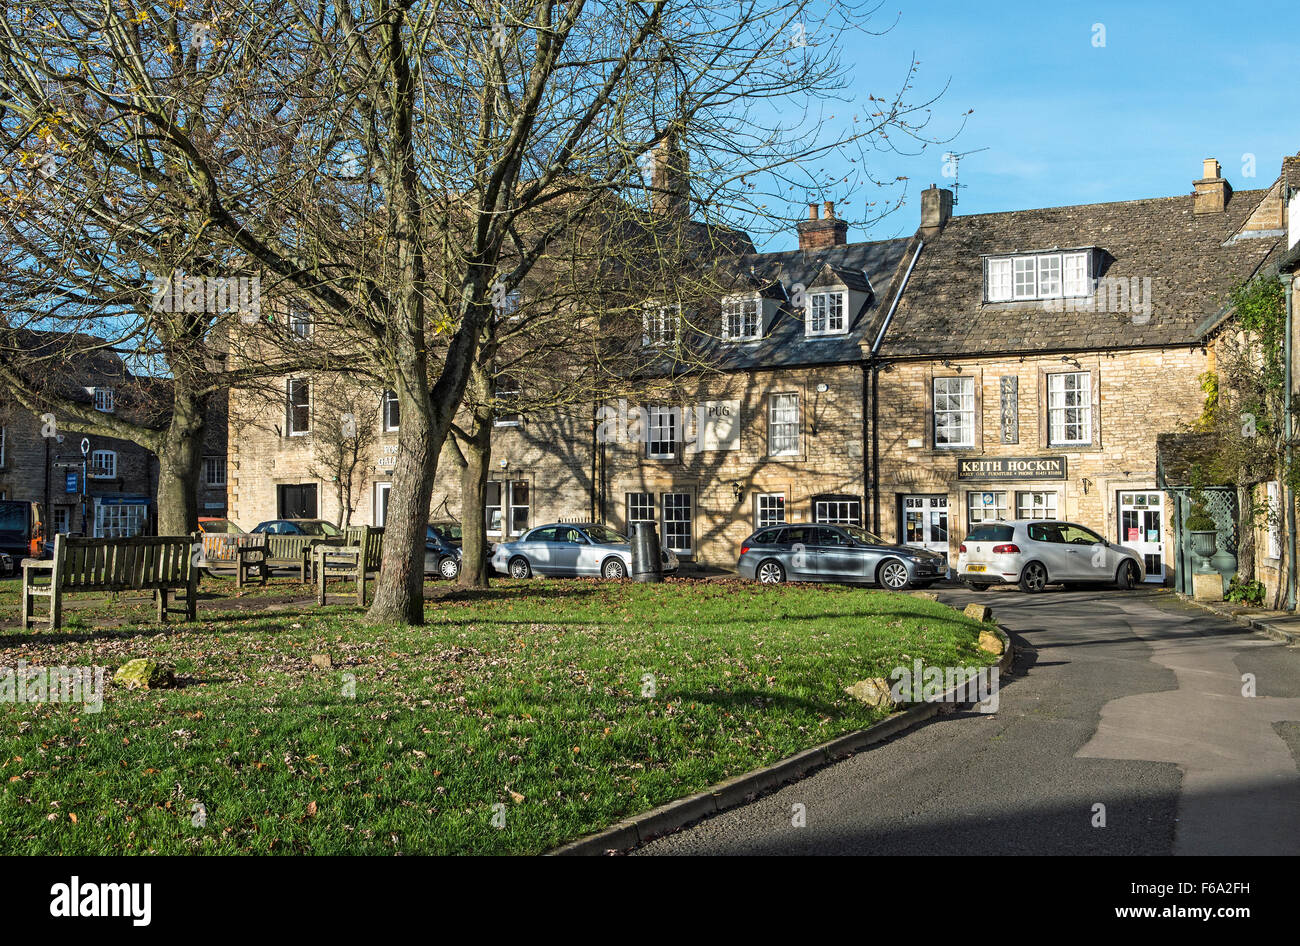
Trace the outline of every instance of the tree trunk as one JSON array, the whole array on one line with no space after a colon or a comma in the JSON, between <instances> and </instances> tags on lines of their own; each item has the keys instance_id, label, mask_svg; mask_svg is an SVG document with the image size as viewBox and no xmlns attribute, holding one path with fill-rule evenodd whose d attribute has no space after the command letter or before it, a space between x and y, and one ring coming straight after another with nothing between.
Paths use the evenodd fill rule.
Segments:
<instances>
[{"instance_id":1,"label":"tree trunk","mask_svg":"<svg viewBox=\"0 0 1300 946\"><path fill-rule=\"evenodd\" d=\"M424 551L437 457L447 431L437 431L427 382L423 346L399 345L399 368L395 381L401 421L382 549L381 569L375 585L375 597L366 617L372 622L423 623Z\"/></svg>"},{"instance_id":2,"label":"tree trunk","mask_svg":"<svg viewBox=\"0 0 1300 946\"><path fill-rule=\"evenodd\" d=\"M157 493L158 535L187 536L198 528L198 488L207 413L207 399L178 389L174 394L170 421L155 449L159 462L159 477Z\"/></svg>"},{"instance_id":3,"label":"tree trunk","mask_svg":"<svg viewBox=\"0 0 1300 946\"><path fill-rule=\"evenodd\" d=\"M1242 581L1255 580L1255 539L1254 486L1238 486L1237 491L1238 514L1237 519L1238 546L1237 553L1237 574Z\"/></svg>"},{"instance_id":4,"label":"tree trunk","mask_svg":"<svg viewBox=\"0 0 1300 946\"><path fill-rule=\"evenodd\" d=\"M485 511L487 486L491 455L492 414L486 407L479 407L473 413L469 438L462 444L466 465L462 472L462 558L459 585L466 588L489 588L490 571L486 559L487 541Z\"/></svg>"}]
</instances>

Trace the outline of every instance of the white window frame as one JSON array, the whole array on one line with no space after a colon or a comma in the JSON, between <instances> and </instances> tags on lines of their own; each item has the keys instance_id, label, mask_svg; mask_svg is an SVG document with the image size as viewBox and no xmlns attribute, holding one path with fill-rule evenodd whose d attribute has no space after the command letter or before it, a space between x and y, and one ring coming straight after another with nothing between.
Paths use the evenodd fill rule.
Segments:
<instances>
[{"instance_id":1,"label":"white window frame","mask_svg":"<svg viewBox=\"0 0 1300 946\"><path fill-rule=\"evenodd\" d=\"M51 511L51 524L53 532L57 534L66 534L71 531L70 528L72 516L72 507L64 505L60 506L56 504ZM60 519L64 520L60 528Z\"/></svg>"},{"instance_id":2,"label":"white window frame","mask_svg":"<svg viewBox=\"0 0 1300 946\"><path fill-rule=\"evenodd\" d=\"M663 304L651 301L644 304L642 314L642 347L668 348L675 345L681 334L681 307L680 303Z\"/></svg>"},{"instance_id":3,"label":"white window frame","mask_svg":"<svg viewBox=\"0 0 1300 946\"><path fill-rule=\"evenodd\" d=\"M495 486L497 490L497 503L485 502L485 522L487 534L495 536L508 535L512 537L521 535L528 531L531 518L531 483L526 480L489 480L487 486L489 490ZM524 524L521 529L514 530L515 512L520 509L525 510ZM497 510L500 520L500 528L492 529L491 510ZM516 486L523 485L525 503L518 502Z\"/></svg>"},{"instance_id":4,"label":"white window frame","mask_svg":"<svg viewBox=\"0 0 1300 946\"><path fill-rule=\"evenodd\" d=\"M1048 446L1074 446L1092 444L1092 406L1091 373L1087 371L1072 372L1054 372L1047 375L1048 399ZM1068 378L1082 379L1082 387L1068 388L1065 383ZM1066 435L1070 427L1078 428L1080 436L1073 438ZM1068 420L1070 411L1078 412L1076 420Z\"/></svg>"},{"instance_id":5,"label":"white window frame","mask_svg":"<svg viewBox=\"0 0 1300 946\"><path fill-rule=\"evenodd\" d=\"M843 288L809 293L807 300L807 316L805 324L805 332L807 336L815 337L844 335L847 331L846 292Z\"/></svg>"},{"instance_id":6,"label":"white window frame","mask_svg":"<svg viewBox=\"0 0 1300 946\"><path fill-rule=\"evenodd\" d=\"M108 505L96 503L93 530L94 537L114 538L131 537L142 535L147 522L148 508L145 504Z\"/></svg>"},{"instance_id":7,"label":"white window frame","mask_svg":"<svg viewBox=\"0 0 1300 946\"><path fill-rule=\"evenodd\" d=\"M311 433L311 409L312 387L310 379L302 378L286 379L286 417L285 427L286 435L291 437L307 435ZM306 385L307 402L304 406L306 410L306 425L302 430L295 428L293 421L295 405L293 400L294 384Z\"/></svg>"},{"instance_id":8,"label":"white window frame","mask_svg":"<svg viewBox=\"0 0 1300 946\"><path fill-rule=\"evenodd\" d=\"M754 530L786 523L785 511L786 497L784 492L755 493L754 522Z\"/></svg>"},{"instance_id":9,"label":"white window frame","mask_svg":"<svg viewBox=\"0 0 1300 946\"><path fill-rule=\"evenodd\" d=\"M512 379L498 378L495 393L495 399L499 402L503 400L516 399L521 395L517 384ZM522 413L518 411L502 412L497 410L493 415L493 423L495 427L519 427L522 423ZM505 383L507 387L503 388L501 383Z\"/></svg>"},{"instance_id":10,"label":"white window frame","mask_svg":"<svg viewBox=\"0 0 1300 946\"><path fill-rule=\"evenodd\" d=\"M975 380L973 376L944 376L932 378L932 418L934 445L936 449L975 447L976 433ZM949 423L941 423L941 418L946 420L957 419L957 427L961 439L940 442L940 431L950 432L953 425ZM957 399L957 408L950 407L951 401L945 401L941 407L940 397ZM953 391L954 384L959 390Z\"/></svg>"},{"instance_id":11,"label":"white window frame","mask_svg":"<svg viewBox=\"0 0 1300 946\"><path fill-rule=\"evenodd\" d=\"M1090 252L1081 251L1023 254L986 258L984 300L989 303L1083 297L1090 293Z\"/></svg>"},{"instance_id":12,"label":"white window frame","mask_svg":"<svg viewBox=\"0 0 1300 946\"><path fill-rule=\"evenodd\" d=\"M861 525L862 507L862 500L855 498L842 498L827 497L813 499L813 521L820 524L837 525Z\"/></svg>"},{"instance_id":13,"label":"white window frame","mask_svg":"<svg viewBox=\"0 0 1300 946\"><path fill-rule=\"evenodd\" d=\"M115 413L115 392L113 387L96 387L93 389L94 405L94 410L105 413Z\"/></svg>"},{"instance_id":14,"label":"white window frame","mask_svg":"<svg viewBox=\"0 0 1300 946\"><path fill-rule=\"evenodd\" d=\"M1058 519L1059 495L1056 491L1028 490L1018 490L1015 495L1017 519Z\"/></svg>"},{"instance_id":15,"label":"white window frame","mask_svg":"<svg viewBox=\"0 0 1300 946\"><path fill-rule=\"evenodd\" d=\"M992 302L1011 301L1013 293L1012 270L1012 261L1009 257L999 259L988 259L987 264L986 287L986 300Z\"/></svg>"},{"instance_id":16,"label":"white window frame","mask_svg":"<svg viewBox=\"0 0 1300 946\"><path fill-rule=\"evenodd\" d=\"M671 406L648 406L645 420L646 442L646 459L672 460L677 458L677 447L681 440L681 412L679 408ZM663 449L667 444L668 450Z\"/></svg>"},{"instance_id":17,"label":"white window frame","mask_svg":"<svg viewBox=\"0 0 1300 946\"><path fill-rule=\"evenodd\" d=\"M392 389L384 389L381 395L381 421L384 432L397 432L400 428L400 406L396 392ZM397 423L390 425L390 405L398 409Z\"/></svg>"},{"instance_id":18,"label":"white window frame","mask_svg":"<svg viewBox=\"0 0 1300 946\"><path fill-rule=\"evenodd\" d=\"M227 483L227 457L220 455L211 455L203 458L203 482L206 487L225 487ZM212 476L212 470L219 465L220 478L215 480Z\"/></svg>"},{"instance_id":19,"label":"white window frame","mask_svg":"<svg viewBox=\"0 0 1300 946\"><path fill-rule=\"evenodd\" d=\"M972 490L967 493L967 511L968 531L981 524L988 522L1007 521L1011 519L1008 503L1009 494L1007 490ZM992 504L985 505L982 500L984 494L992 494L994 500Z\"/></svg>"},{"instance_id":20,"label":"white window frame","mask_svg":"<svg viewBox=\"0 0 1300 946\"><path fill-rule=\"evenodd\" d=\"M117 479L117 452L112 450L94 450L89 453L88 474L89 478L108 480ZM103 462L107 458L107 463Z\"/></svg>"},{"instance_id":21,"label":"white window frame","mask_svg":"<svg viewBox=\"0 0 1300 946\"><path fill-rule=\"evenodd\" d=\"M799 394L795 392L776 392L769 395L768 402L768 456L776 457L785 456L797 456L800 452L800 409Z\"/></svg>"},{"instance_id":22,"label":"white window frame","mask_svg":"<svg viewBox=\"0 0 1300 946\"><path fill-rule=\"evenodd\" d=\"M762 302L759 296L731 296L722 301L722 338L726 341L747 341L762 338Z\"/></svg>"},{"instance_id":23,"label":"white window frame","mask_svg":"<svg viewBox=\"0 0 1300 946\"><path fill-rule=\"evenodd\" d=\"M314 324L311 314L308 310L291 307L288 318L289 331L292 335L302 340L310 340L314 333Z\"/></svg>"},{"instance_id":24,"label":"white window frame","mask_svg":"<svg viewBox=\"0 0 1300 946\"><path fill-rule=\"evenodd\" d=\"M661 495L661 533L663 546L679 554L692 555L693 550L694 503L692 494L688 492L666 492ZM686 523L685 543L672 541L675 535L680 536L680 532L669 528L670 523L682 523ZM685 517L678 514L684 509ZM670 520L670 510L674 515Z\"/></svg>"}]
</instances>

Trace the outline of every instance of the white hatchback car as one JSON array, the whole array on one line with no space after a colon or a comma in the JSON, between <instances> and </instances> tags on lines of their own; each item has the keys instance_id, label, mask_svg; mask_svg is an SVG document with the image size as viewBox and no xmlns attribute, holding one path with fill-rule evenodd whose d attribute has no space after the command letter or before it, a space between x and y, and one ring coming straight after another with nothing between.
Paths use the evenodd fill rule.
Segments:
<instances>
[{"instance_id":1,"label":"white hatchback car","mask_svg":"<svg viewBox=\"0 0 1300 946\"><path fill-rule=\"evenodd\" d=\"M996 583L1014 583L1027 593L1041 592L1048 583L1078 584L1113 583L1124 590L1134 588L1145 579L1142 557L1132 549L1110 543L1091 529L1072 523L1055 520L1014 520L984 523L973 528L961 545L955 571L957 578L974 588L983 588Z\"/></svg>"}]
</instances>

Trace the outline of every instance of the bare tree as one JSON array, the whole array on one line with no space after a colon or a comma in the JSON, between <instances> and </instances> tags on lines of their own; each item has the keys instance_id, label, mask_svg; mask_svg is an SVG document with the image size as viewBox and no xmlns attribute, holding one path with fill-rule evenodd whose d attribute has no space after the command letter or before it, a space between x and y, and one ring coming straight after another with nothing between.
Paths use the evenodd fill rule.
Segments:
<instances>
[{"instance_id":1,"label":"bare tree","mask_svg":"<svg viewBox=\"0 0 1300 946\"><path fill-rule=\"evenodd\" d=\"M319 387L315 402L316 417L313 438L313 464L309 470L311 476L333 485L340 514L339 525L345 528L351 524L351 517L355 513L358 497L364 494L372 449L378 441L379 425L376 420L376 397L374 392L343 385L328 385Z\"/></svg>"},{"instance_id":2,"label":"bare tree","mask_svg":"<svg viewBox=\"0 0 1300 946\"><path fill-rule=\"evenodd\" d=\"M58 126L85 153L136 173L139 197L150 211L223 248L215 259L290 286L328 321L332 351L347 350L393 384L402 416L384 553L371 619L421 622L423 534L437 463L470 377L496 291L520 287L562 234L587 225L606 228L605 246L645 238L645 217L661 199L683 200L677 187L641 206L641 161L666 139L694 156L686 217L752 229L763 225L795 187L845 191L857 184L819 169L824 156L849 147L889 146L921 132L928 102L907 105L914 69L901 79L899 93L821 113L847 83L838 40L847 32L862 36L869 9L847 2L826 8L810 0L647 0L640 2L473 0L452 4L406 0L347 0L311 6L265 0L235 0L216 11L145 2L133 11L88 0L40 0L7 15L7 75L22 72L41 93L43 121L78 107L97 117L91 130L76 122ZM172 87L186 66L196 33L216 52L198 58L202 81L229 93L204 111L179 111ZM138 161L143 146L160 159ZM41 132L23 129L16 142Z\"/></svg>"}]
</instances>

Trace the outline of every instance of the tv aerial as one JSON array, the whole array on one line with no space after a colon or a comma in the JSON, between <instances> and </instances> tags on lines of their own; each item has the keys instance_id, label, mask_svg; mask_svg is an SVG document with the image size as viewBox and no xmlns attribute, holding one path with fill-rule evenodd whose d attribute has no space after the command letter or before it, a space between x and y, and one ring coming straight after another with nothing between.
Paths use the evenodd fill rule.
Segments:
<instances>
[{"instance_id":1,"label":"tv aerial","mask_svg":"<svg viewBox=\"0 0 1300 946\"><path fill-rule=\"evenodd\" d=\"M961 185L958 181L959 163L961 159L969 155L989 150L989 146L960 153L952 152L945 153L942 172L945 177L952 177L953 201L954 208L959 202L959 196L960 188L968 185Z\"/></svg>"}]
</instances>

